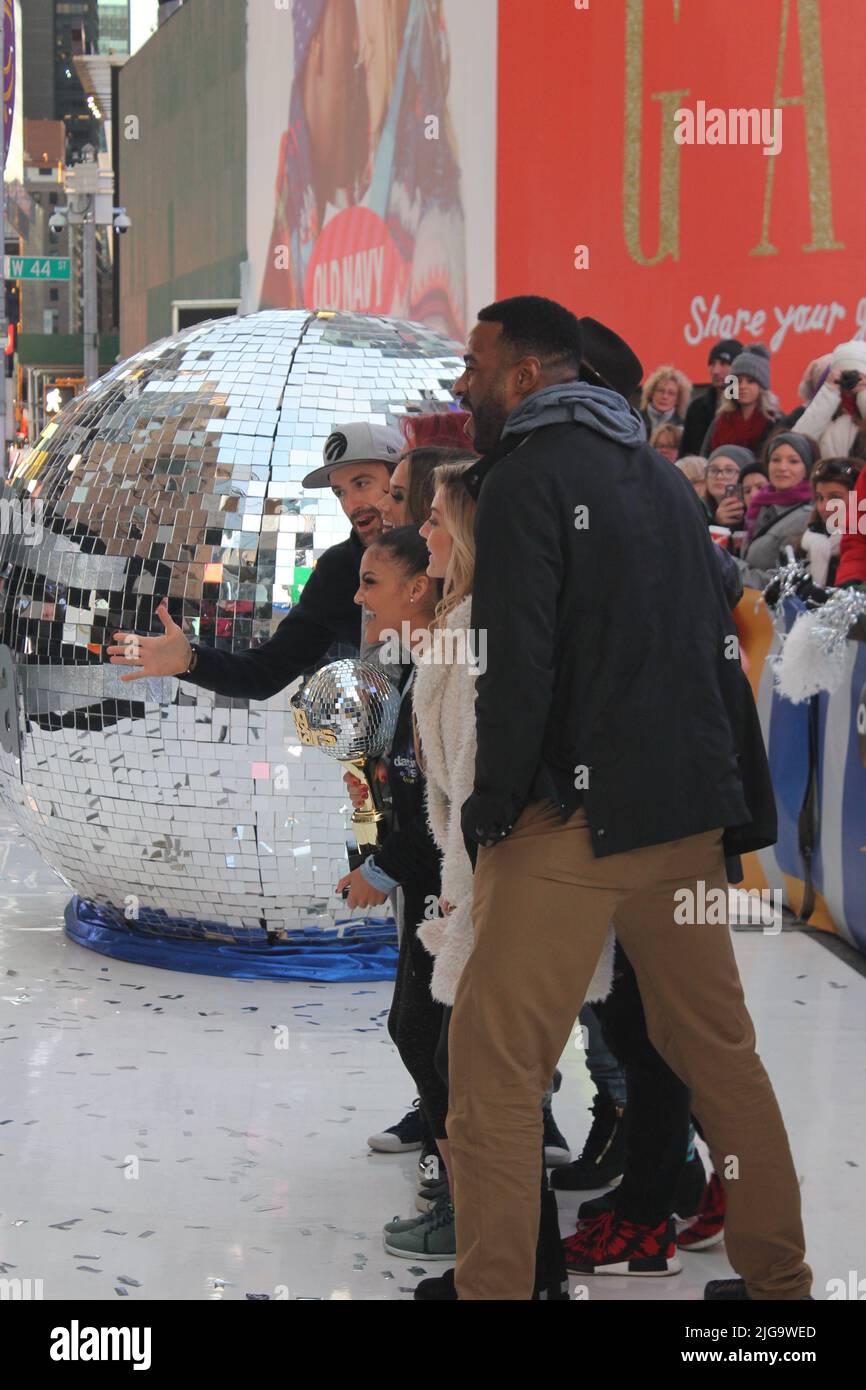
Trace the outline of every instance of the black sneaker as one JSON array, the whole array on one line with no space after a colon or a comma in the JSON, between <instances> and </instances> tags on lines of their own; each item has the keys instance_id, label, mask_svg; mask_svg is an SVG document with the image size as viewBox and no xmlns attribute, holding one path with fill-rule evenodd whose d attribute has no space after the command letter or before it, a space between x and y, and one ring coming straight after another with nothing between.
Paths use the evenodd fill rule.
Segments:
<instances>
[{"instance_id":1,"label":"black sneaker","mask_svg":"<svg viewBox=\"0 0 866 1390\"><path fill-rule=\"evenodd\" d=\"M546 1107L543 1112L543 1138L545 1163L547 1167L561 1167L571 1162L571 1153L567 1141L562 1134L557 1125L551 1109Z\"/></svg>"},{"instance_id":2,"label":"black sneaker","mask_svg":"<svg viewBox=\"0 0 866 1390\"><path fill-rule=\"evenodd\" d=\"M444 1196L448 1196L449 1190L447 1173L436 1148L428 1149L426 1145L418 1164L419 1182L415 1205L419 1212L427 1212Z\"/></svg>"},{"instance_id":3,"label":"black sneaker","mask_svg":"<svg viewBox=\"0 0 866 1390\"><path fill-rule=\"evenodd\" d=\"M419 1100L413 1101L413 1107L398 1123L379 1133L370 1136L367 1141L370 1148L376 1152L391 1153L400 1153L421 1149L423 1142L423 1118L421 1113Z\"/></svg>"},{"instance_id":4,"label":"black sneaker","mask_svg":"<svg viewBox=\"0 0 866 1390\"><path fill-rule=\"evenodd\" d=\"M578 1209L577 1216L578 1222L589 1221L600 1215L615 1209L617 1193L617 1188L615 1187L593 1199L589 1199L581 1203Z\"/></svg>"},{"instance_id":5,"label":"black sneaker","mask_svg":"<svg viewBox=\"0 0 866 1390\"><path fill-rule=\"evenodd\" d=\"M704 1301L752 1301L746 1290L745 1280L739 1278L728 1278L709 1281L704 1287ZM806 1295L800 1301L814 1301L811 1295Z\"/></svg>"},{"instance_id":6,"label":"black sneaker","mask_svg":"<svg viewBox=\"0 0 866 1390\"><path fill-rule=\"evenodd\" d=\"M455 1282L455 1272L453 1267L440 1276L423 1279L416 1287L413 1296L416 1301L457 1301ZM546 1286L533 1292L532 1301L569 1301L568 1282L567 1277L563 1284Z\"/></svg>"},{"instance_id":7,"label":"black sneaker","mask_svg":"<svg viewBox=\"0 0 866 1390\"><path fill-rule=\"evenodd\" d=\"M673 1215L682 1220L688 1220L694 1217L700 1209L706 1182L705 1170L699 1154L696 1151L692 1158L685 1164L677 1185ZM576 1216L579 1222L591 1220L604 1213L615 1209L618 1193L616 1186L597 1197L581 1203Z\"/></svg>"},{"instance_id":8,"label":"black sneaker","mask_svg":"<svg viewBox=\"0 0 866 1390\"><path fill-rule=\"evenodd\" d=\"M428 1212L441 1198L448 1195L450 1190L447 1176L437 1183L422 1183L417 1193L415 1202L416 1210L422 1213Z\"/></svg>"},{"instance_id":9,"label":"black sneaker","mask_svg":"<svg viewBox=\"0 0 866 1390\"><path fill-rule=\"evenodd\" d=\"M592 1104L593 1121L581 1154L578 1159L554 1170L550 1178L551 1188L562 1191L583 1190L608 1186L622 1177L624 1162L624 1107L614 1104L606 1094L598 1092Z\"/></svg>"}]
</instances>

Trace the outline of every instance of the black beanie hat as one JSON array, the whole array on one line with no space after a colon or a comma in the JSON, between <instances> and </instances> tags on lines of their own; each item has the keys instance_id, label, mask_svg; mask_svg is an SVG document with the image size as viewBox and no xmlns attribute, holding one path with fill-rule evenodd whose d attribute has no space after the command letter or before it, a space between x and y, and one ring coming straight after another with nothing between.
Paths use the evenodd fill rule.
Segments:
<instances>
[{"instance_id":1,"label":"black beanie hat","mask_svg":"<svg viewBox=\"0 0 866 1390\"><path fill-rule=\"evenodd\" d=\"M729 364L733 362L734 358L743 350L743 344L736 339L725 339L715 343L711 349L708 358L708 365L712 365L714 361L721 360Z\"/></svg>"}]
</instances>

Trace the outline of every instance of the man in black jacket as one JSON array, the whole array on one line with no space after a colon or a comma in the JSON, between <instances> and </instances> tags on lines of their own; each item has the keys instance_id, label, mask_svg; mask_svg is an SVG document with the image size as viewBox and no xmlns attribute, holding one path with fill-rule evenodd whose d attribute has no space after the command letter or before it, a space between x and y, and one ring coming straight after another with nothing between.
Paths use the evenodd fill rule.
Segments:
<instances>
[{"instance_id":1,"label":"man in black jacket","mask_svg":"<svg viewBox=\"0 0 866 1390\"><path fill-rule=\"evenodd\" d=\"M743 1279L707 1296L791 1300L809 1295L797 1181L778 1104L755 1049L726 921L725 857L775 842L775 805L754 701L740 664L712 542L688 481L644 443L640 421L619 394L578 380L582 353L580 324L566 309L528 296L488 307L470 336L465 373L453 389L474 416L476 445L485 455L466 475L478 500L472 629L487 634L487 664L476 685L477 756L474 791L463 807L464 836L477 857L474 905L475 948L460 981L451 1024L449 1138L454 1161L458 1243L457 1292L464 1299L529 1299L538 1219L539 1101L569 1036L611 919L637 974L652 1043L687 1085L728 1196L727 1249Z\"/></svg>"},{"instance_id":2,"label":"man in black jacket","mask_svg":"<svg viewBox=\"0 0 866 1390\"><path fill-rule=\"evenodd\" d=\"M107 648L111 663L135 668L121 678L122 682L171 674L225 696L258 700L270 698L317 664L335 642L345 642L357 650L361 643L361 612L355 602L363 551L381 532L383 521L376 505L388 491L390 477L406 444L398 430L357 421L334 430L325 443L323 464L302 479L304 488L331 488L353 528L349 537L324 551L296 603L267 642L243 652L228 652L190 641L170 616L166 599L155 610L166 632L151 638L117 631L114 645Z\"/></svg>"},{"instance_id":3,"label":"man in black jacket","mask_svg":"<svg viewBox=\"0 0 866 1390\"><path fill-rule=\"evenodd\" d=\"M738 340L720 340L714 344L709 353L708 362L711 384L703 393L692 400L687 409L679 452L681 458L690 455L700 455L706 435L722 402L722 392L734 358L744 349Z\"/></svg>"}]
</instances>

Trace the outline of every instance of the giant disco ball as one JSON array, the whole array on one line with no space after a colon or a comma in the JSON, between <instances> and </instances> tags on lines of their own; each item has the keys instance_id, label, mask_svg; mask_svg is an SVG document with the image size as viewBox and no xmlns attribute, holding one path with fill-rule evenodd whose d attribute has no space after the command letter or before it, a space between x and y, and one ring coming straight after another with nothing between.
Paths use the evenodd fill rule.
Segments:
<instances>
[{"instance_id":1,"label":"giant disco ball","mask_svg":"<svg viewBox=\"0 0 866 1390\"><path fill-rule=\"evenodd\" d=\"M122 928L239 941L274 940L300 927L331 925L342 905L332 888L345 871L349 806L339 767L298 740L288 701L295 685L263 703L216 696L178 678L123 684L103 651L114 631L160 632L153 608L167 594L173 616L201 641L238 653L269 638L290 608L319 554L349 533L347 523L329 490L306 492L300 479L321 461L324 440L338 424L360 419L386 424L408 412L447 407L450 385L463 368L454 345L421 325L355 314L270 311L204 323L156 343L113 368L50 424L4 485L0 575L3 628L0 652L0 796L30 841L80 898Z\"/></svg>"}]
</instances>

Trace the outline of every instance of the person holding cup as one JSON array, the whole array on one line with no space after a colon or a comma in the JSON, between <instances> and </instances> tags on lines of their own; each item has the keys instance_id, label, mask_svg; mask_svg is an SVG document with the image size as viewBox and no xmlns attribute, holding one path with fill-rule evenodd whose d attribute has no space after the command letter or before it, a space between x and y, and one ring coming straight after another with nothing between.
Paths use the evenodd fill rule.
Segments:
<instances>
[{"instance_id":1,"label":"person holding cup","mask_svg":"<svg viewBox=\"0 0 866 1390\"><path fill-rule=\"evenodd\" d=\"M742 526L746 509L741 486L741 472L756 461L751 449L735 445L725 445L714 450L707 461L705 502L712 525L728 528L732 533Z\"/></svg>"}]
</instances>

